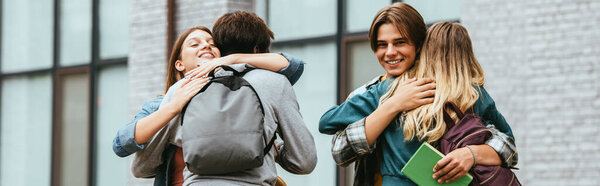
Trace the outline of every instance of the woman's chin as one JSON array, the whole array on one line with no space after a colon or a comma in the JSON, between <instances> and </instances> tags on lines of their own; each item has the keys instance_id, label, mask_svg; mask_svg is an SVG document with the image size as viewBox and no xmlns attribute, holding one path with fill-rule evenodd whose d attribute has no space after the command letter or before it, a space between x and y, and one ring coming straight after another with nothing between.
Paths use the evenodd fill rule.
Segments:
<instances>
[{"instance_id":1,"label":"woman's chin","mask_svg":"<svg viewBox=\"0 0 600 186\"><path fill-rule=\"evenodd\" d=\"M404 74L404 70L402 69L389 69L391 70L387 70L386 73L389 76L398 76L402 74L403 72Z\"/></svg>"}]
</instances>

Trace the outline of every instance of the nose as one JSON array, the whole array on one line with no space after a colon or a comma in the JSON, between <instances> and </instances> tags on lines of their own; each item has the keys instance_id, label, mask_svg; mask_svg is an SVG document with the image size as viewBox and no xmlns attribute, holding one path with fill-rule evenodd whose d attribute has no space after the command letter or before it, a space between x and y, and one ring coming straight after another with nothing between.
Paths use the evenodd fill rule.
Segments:
<instances>
[{"instance_id":1,"label":"nose","mask_svg":"<svg viewBox=\"0 0 600 186\"><path fill-rule=\"evenodd\" d=\"M388 44L386 50L385 55L388 57L395 57L397 54L397 50L396 50L394 45L392 44Z\"/></svg>"},{"instance_id":2,"label":"nose","mask_svg":"<svg viewBox=\"0 0 600 186\"><path fill-rule=\"evenodd\" d=\"M204 41L200 44L200 49L205 50L206 49L210 49L210 44L208 42Z\"/></svg>"}]
</instances>

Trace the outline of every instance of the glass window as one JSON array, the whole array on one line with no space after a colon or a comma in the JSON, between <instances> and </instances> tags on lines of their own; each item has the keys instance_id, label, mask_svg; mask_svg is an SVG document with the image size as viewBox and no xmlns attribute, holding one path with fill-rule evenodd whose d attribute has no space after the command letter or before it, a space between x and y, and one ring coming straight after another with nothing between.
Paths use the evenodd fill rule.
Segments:
<instances>
[{"instance_id":1,"label":"glass window","mask_svg":"<svg viewBox=\"0 0 600 186\"><path fill-rule=\"evenodd\" d=\"M60 4L60 64L63 66L73 65L90 63L91 51L91 23L92 17L91 0L62 0Z\"/></svg>"},{"instance_id":2,"label":"glass window","mask_svg":"<svg viewBox=\"0 0 600 186\"><path fill-rule=\"evenodd\" d=\"M89 91L90 91L88 74L84 73L65 75L60 77L60 88L59 108L58 112L60 113L55 132L55 161L54 168L56 176L55 185L68 186L88 185L89 157Z\"/></svg>"},{"instance_id":3,"label":"glass window","mask_svg":"<svg viewBox=\"0 0 600 186\"><path fill-rule=\"evenodd\" d=\"M363 85L371 80L377 76L385 74L385 72L380 65L375 55L371 49L370 44L368 40L364 41L353 42L347 43L348 67L347 71L348 93L357 88Z\"/></svg>"},{"instance_id":4,"label":"glass window","mask_svg":"<svg viewBox=\"0 0 600 186\"><path fill-rule=\"evenodd\" d=\"M306 0L302 1L292 0L273 0L269 2L269 26L275 34L276 41L322 36L335 34L337 30L336 26L337 16L337 4L335 0Z\"/></svg>"},{"instance_id":5,"label":"glass window","mask_svg":"<svg viewBox=\"0 0 600 186\"><path fill-rule=\"evenodd\" d=\"M406 0L402 2L404 2L414 7L423 17L425 23L430 24L440 21L449 20L460 20L461 4L461 0Z\"/></svg>"},{"instance_id":6,"label":"glass window","mask_svg":"<svg viewBox=\"0 0 600 186\"><path fill-rule=\"evenodd\" d=\"M100 14L99 18L100 36L100 55L101 59L105 59L127 57L129 50L129 20L130 4L128 0L100 0Z\"/></svg>"},{"instance_id":7,"label":"glass window","mask_svg":"<svg viewBox=\"0 0 600 186\"><path fill-rule=\"evenodd\" d=\"M296 95L304 121L309 130L313 135L316 144L318 160L317 166L311 174L307 175L293 175L278 167L278 173L290 186L295 185L334 185L336 182L336 165L331 156L330 150L331 146L331 135L321 135L318 131L318 122L322 114L333 105L336 103L337 75L336 71L337 67L336 46L333 42L328 42L324 43L312 44L294 46L273 48L273 52L284 51L302 59L306 62L304 72L302 76L294 86Z\"/></svg>"},{"instance_id":8,"label":"glass window","mask_svg":"<svg viewBox=\"0 0 600 186\"><path fill-rule=\"evenodd\" d=\"M98 80L97 115L96 131L97 136L96 143L96 152L97 156L96 161L97 168L96 185L126 185L129 166L127 159L116 156L112 149L112 142L117 130L125 124L130 119L128 115L128 74L126 65L120 65L101 69L99 73Z\"/></svg>"},{"instance_id":9,"label":"glass window","mask_svg":"<svg viewBox=\"0 0 600 186\"><path fill-rule=\"evenodd\" d=\"M373 20L377 12L384 7L390 4L392 2L389 0L372 0L368 1L360 0L347 0L346 3L345 17L346 23L346 31L349 32L368 31Z\"/></svg>"},{"instance_id":10,"label":"glass window","mask_svg":"<svg viewBox=\"0 0 600 186\"><path fill-rule=\"evenodd\" d=\"M2 22L2 33L1 66L2 72L14 72L38 69L47 68L51 68L53 57L52 53L53 43L53 0L2 0L2 8L1 12Z\"/></svg>"},{"instance_id":11,"label":"glass window","mask_svg":"<svg viewBox=\"0 0 600 186\"><path fill-rule=\"evenodd\" d=\"M35 75L27 77L17 77L4 79L2 82L2 91L1 95L2 103L1 107L0 152L0 185L50 185L51 165L51 152L52 140L51 136L52 128L52 110L52 80L49 74L43 75Z\"/></svg>"},{"instance_id":12,"label":"glass window","mask_svg":"<svg viewBox=\"0 0 600 186\"><path fill-rule=\"evenodd\" d=\"M267 12L266 7L267 9L266 1L268 0L255 0L254 3L254 12L265 21L266 21L268 24L269 20L267 20Z\"/></svg>"}]
</instances>

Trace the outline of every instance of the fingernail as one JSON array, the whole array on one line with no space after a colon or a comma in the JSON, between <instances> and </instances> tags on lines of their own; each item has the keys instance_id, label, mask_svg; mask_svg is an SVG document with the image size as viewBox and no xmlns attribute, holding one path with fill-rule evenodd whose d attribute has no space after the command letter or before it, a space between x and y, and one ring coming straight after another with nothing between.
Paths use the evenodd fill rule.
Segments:
<instances>
[{"instance_id":1,"label":"fingernail","mask_svg":"<svg viewBox=\"0 0 600 186\"><path fill-rule=\"evenodd\" d=\"M435 175L433 175L432 178L435 179L438 177Z\"/></svg>"},{"instance_id":2,"label":"fingernail","mask_svg":"<svg viewBox=\"0 0 600 186\"><path fill-rule=\"evenodd\" d=\"M440 179L439 178L438 183L442 183L442 180Z\"/></svg>"}]
</instances>

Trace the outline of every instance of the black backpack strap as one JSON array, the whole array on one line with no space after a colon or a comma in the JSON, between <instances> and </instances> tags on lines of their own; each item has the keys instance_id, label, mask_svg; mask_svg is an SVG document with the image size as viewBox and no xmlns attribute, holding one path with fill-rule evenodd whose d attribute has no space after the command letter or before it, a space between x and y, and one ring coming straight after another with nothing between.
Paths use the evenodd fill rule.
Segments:
<instances>
[{"instance_id":1,"label":"black backpack strap","mask_svg":"<svg viewBox=\"0 0 600 186\"><path fill-rule=\"evenodd\" d=\"M223 70L231 72L235 75L233 76L242 76L246 73L250 71L256 69L247 65L246 65L244 70L242 71L241 72L229 66L225 65L221 65L214 68L214 69L209 72L208 77L214 78L215 74L217 69L220 68Z\"/></svg>"},{"instance_id":2,"label":"black backpack strap","mask_svg":"<svg viewBox=\"0 0 600 186\"><path fill-rule=\"evenodd\" d=\"M277 137L277 129L276 131L273 135L273 136L270 141L264 149L264 155L268 154L268 153L273 145L274 145L274 142Z\"/></svg>"},{"instance_id":3,"label":"black backpack strap","mask_svg":"<svg viewBox=\"0 0 600 186\"><path fill-rule=\"evenodd\" d=\"M221 68L223 70L232 72L235 76L239 76L240 74L241 73L231 67L226 65L220 65L214 68L209 72L208 77L214 78L215 76L215 74L218 68Z\"/></svg>"}]
</instances>

